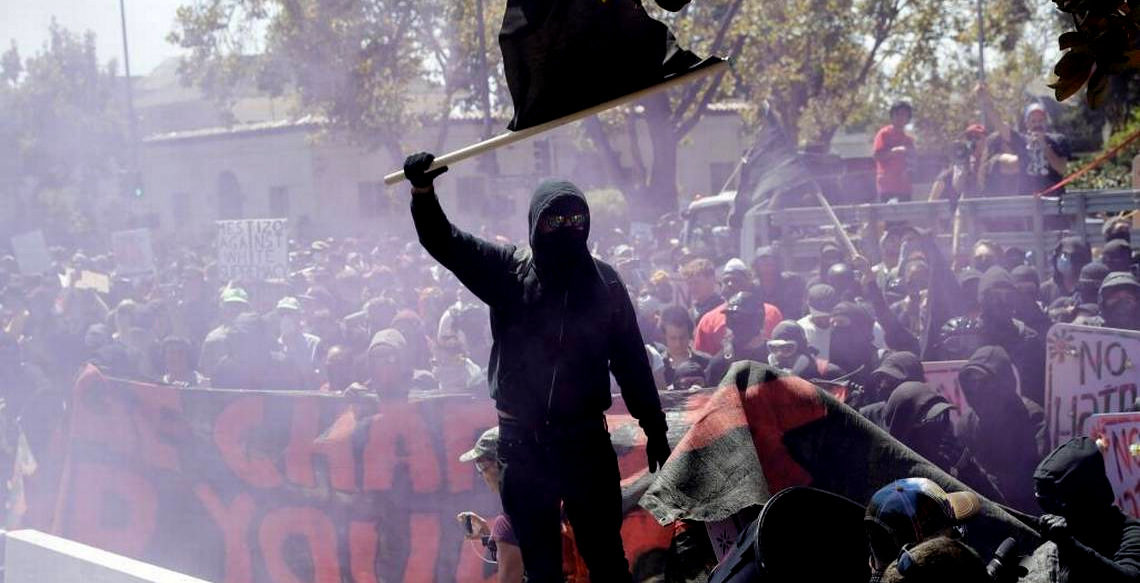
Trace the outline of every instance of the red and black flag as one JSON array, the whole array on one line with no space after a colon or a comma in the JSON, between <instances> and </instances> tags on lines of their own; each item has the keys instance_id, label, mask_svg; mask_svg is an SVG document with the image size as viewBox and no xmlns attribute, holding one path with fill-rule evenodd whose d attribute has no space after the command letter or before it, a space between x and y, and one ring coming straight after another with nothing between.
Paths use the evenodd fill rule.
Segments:
<instances>
[{"instance_id":1,"label":"red and black flag","mask_svg":"<svg viewBox=\"0 0 1140 583\"><path fill-rule=\"evenodd\" d=\"M658 84L670 76L686 72L701 63L701 58L677 46L675 38L666 25L649 16L639 0L508 0L499 39L507 82L516 112L508 128L514 131L538 125ZM659 6L671 11L680 10L689 0L656 0Z\"/></svg>"},{"instance_id":2,"label":"red and black flag","mask_svg":"<svg viewBox=\"0 0 1140 583\"><path fill-rule=\"evenodd\" d=\"M822 389L798 377L787 376L755 361L735 364L679 444L640 503L663 524L684 520L711 522L723 521L746 509L762 505L781 490L795 486L809 486L843 496L865 505L879 488L899 478L928 477L949 492L970 490L967 486L939 469ZM968 524L967 541L986 557L1007 537L1014 537L1030 548L1038 543L1036 532L994 503L983 499L983 511Z\"/></svg>"}]
</instances>

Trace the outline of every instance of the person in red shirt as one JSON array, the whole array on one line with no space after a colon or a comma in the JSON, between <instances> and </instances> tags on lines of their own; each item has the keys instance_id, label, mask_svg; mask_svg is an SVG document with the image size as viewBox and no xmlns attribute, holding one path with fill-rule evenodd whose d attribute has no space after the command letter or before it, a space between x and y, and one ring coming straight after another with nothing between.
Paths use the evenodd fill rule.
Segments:
<instances>
[{"instance_id":1,"label":"person in red shirt","mask_svg":"<svg viewBox=\"0 0 1140 583\"><path fill-rule=\"evenodd\" d=\"M723 347L723 343L727 330L727 319L725 313L726 303L722 303L701 317L694 333L693 345L695 350L712 355L719 353ZM741 291L757 292L753 280L753 274L746 264L739 258L733 258L728 261L722 271L721 280L721 289L723 297L731 297ZM764 303L764 340L771 338L771 334L776 325L784 319L781 311L772 304Z\"/></svg>"},{"instance_id":2,"label":"person in red shirt","mask_svg":"<svg viewBox=\"0 0 1140 583\"><path fill-rule=\"evenodd\" d=\"M910 173L910 167L915 154L915 143L913 137L906 133L905 126L911 121L913 109L908 102L900 101L892 105L890 109L891 123L878 131L874 139L873 155L876 165L876 187L881 202L889 202L893 200L900 202L911 201L912 185Z\"/></svg>"}]
</instances>

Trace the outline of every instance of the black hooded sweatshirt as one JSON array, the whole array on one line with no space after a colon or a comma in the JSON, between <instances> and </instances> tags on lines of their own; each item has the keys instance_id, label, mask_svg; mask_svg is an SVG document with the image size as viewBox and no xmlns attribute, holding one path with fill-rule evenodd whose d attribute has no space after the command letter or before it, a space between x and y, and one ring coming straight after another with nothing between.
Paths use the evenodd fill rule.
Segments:
<instances>
[{"instance_id":1,"label":"black hooded sweatshirt","mask_svg":"<svg viewBox=\"0 0 1140 583\"><path fill-rule=\"evenodd\" d=\"M529 215L531 250L493 244L462 231L447 219L434 193L413 195L410 208L421 245L489 307L493 342L488 369L490 391L498 409L527 427L566 426L592 422L611 406L609 372L616 378L627 408L649 435L665 431L665 421L632 302L614 267L590 256L586 244L588 225L584 231L556 230L553 236L538 232L542 217L551 210L589 213L585 197L577 187L566 181L548 181L540 185L533 194Z\"/></svg>"},{"instance_id":2,"label":"black hooded sweatshirt","mask_svg":"<svg viewBox=\"0 0 1140 583\"><path fill-rule=\"evenodd\" d=\"M978 462L997 479L998 485L1011 506L1024 512L1035 513L1037 509L1031 477L1040 457L1038 443L1044 439L1044 416L1040 409L1016 394L1017 380L1009 355L1000 346L983 346L976 351L959 373L960 380L971 374L982 388L975 395L963 381L963 392L972 409L960 417L956 433L963 444L973 452Z\"/></svg>"},{"instance_id":3,"label":"black hooded sweatshirt","mask_svg":"<svg viewBox=\"0 0 1140 583\"><path fill-rule=\"evenodd\" d=\"M1013 279L1005 269L995 266L986 271L979 284L978 296L982 312L981 319L981 334L983 342L987 345L995 345L1003 347L1017 368L1022 395L1039 404L1044 403L1045 381L1045 346L1042 338L1023 322L1012 317L1013 305L994 305L992 298L987 299L987 294L990 290L1001 287L1011 290L1015 290Z\"/></svg>"},{"instance_id":4,"label":"black hooded sweatshirt","mask_svg":"<svg viewBox=\"0 0 1140 583\"><path fill-rule=\"evenodd\" d=\"M1101 583L1140 582L1140 521L1126 515L1113 504L1114 496L1105 471L1104 458L1093 440L1080 436L1061 445L1042 461L1033 474L1037 489L1046 497L1063 503L1066 507L1064 517L1069 524L1071 537L1057 541L1060 583L1094 582Z\"/></svg>"}]
</instances>

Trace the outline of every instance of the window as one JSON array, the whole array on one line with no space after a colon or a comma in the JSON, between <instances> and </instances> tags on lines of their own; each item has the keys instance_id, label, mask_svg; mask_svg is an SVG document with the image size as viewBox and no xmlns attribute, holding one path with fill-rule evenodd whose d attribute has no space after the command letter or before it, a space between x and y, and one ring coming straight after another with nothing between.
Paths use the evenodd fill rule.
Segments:
<instances>
[{"instance_id":1,"label":"window","mask_svg":"<svg viewBox=\"0 0 1140 583\"><path fill-rule=\"evenodd\" d=\"M227 170L219 173L217 184L217 206L219 219L243 219L243 197L239 183L233 172Z\"/></svg>"},{"instance_id":2,"label":"window","mask_svg":"<svg viewBox=\"0 0 1140 583\"><path fill-rule=\"evenodd\" d=\"M273 218L288 218L290 210L289 203L289 195L288 188L284 186L275 186L270 188L269 197L269 215Z\"/></svg>"},{"instance_id":3,"label":"window","mask_svg":"<svg viewBox=\"0 0 1140 583\"><path fill-rule=\"evenodd\" d=\"M720 194L721 188L725 186L725 183L735 168L735 163L723 162L712 162L709 167L710 169L710 185L709 196Z\"/></svg>"}]
</instances>

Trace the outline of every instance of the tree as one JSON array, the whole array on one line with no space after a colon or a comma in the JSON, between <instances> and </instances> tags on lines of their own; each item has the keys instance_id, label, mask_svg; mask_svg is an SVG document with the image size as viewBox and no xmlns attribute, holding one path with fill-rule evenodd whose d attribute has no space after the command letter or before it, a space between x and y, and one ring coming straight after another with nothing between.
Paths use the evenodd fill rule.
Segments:
<instances>
[{"instance_id":1,"label":"tree","mask_svg":"<svg viewBox=\"0 0 1140 583\"><path fill-rule=\"evenodd\" d=\"M47 43L33 56L23 60L14 44L0 59L0 143L4 143L2 155L11 171L2 173L13 178L5 185L9 199L19 201L19 207L6 218L13 222L7 228L21 230L41 226L54 233L74 233L89 226L92 203L99 195L101 187L121 169L127 144L127 126L121 99L121 83L116 79L114 61L102 66L97 59L94 33L88 32L81 36L52 22Z\"/></svg>"}]
</instances>

